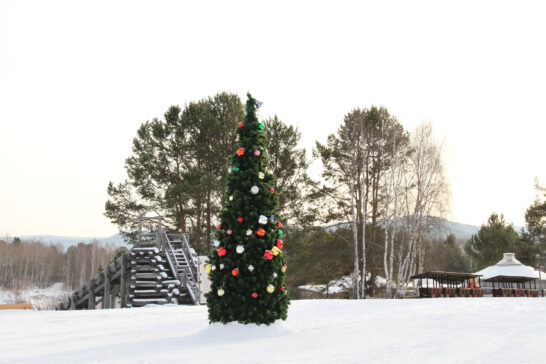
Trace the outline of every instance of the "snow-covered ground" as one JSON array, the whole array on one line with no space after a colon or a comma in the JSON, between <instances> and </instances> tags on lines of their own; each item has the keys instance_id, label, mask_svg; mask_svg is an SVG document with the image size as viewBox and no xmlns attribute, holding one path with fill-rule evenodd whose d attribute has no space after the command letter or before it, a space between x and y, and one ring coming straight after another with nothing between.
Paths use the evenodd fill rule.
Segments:
<instances>
[{"instance_id":1,"label":"snow-covered ground","mask_svg":"<svg viewBox=\"0 0 546 364\"><path fill-rule=\"evenodd\" d=\"M61 301L69 295L70 291L65 289L62 283L57 283L48 288L40 288L26 289L18 291L0 288L0 304L29 303L33 304L33 309L40 310L47 310L52 309L58 305Z\"/></svg>"},{"instance_id":2,"label":"snow-covered ground","mask_svg":"<svg viewBox=\"0 0 546 364\"><path fill-rule=\"evenodd\" d=\"M202 363L368 363L546 363L546 298L453 298L447 299L368 300L305 300L292 302L287 321L265 326L230 324L225 326L217 324L208 326L206 306L170 306L88 311L0 311L0 363L148 363L171 362Z\"/></svg>"}]
</instances>

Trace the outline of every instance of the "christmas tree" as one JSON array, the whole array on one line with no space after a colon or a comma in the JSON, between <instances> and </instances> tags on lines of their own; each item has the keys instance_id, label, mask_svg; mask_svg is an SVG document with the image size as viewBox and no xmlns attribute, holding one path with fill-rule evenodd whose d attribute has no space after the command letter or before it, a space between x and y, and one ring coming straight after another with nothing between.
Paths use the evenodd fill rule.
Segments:
<instances>
[{"instance_id":1,"label":"christmas tree","mask_svg":"<svg viewBox=\"0 0 546 364\"><path fill-rule=\"evenodd\" d=\"M264 131L264 124L259 122L256 115L256 109L262 104L248 94L245 119L238 124L238 147L230 161L231 165L227 179L226 194L226 204L220 214L214 241L214 248L209 255L207 264L205 268L211 279L211 291L206 294L210 322L220 322L224 323L235 321L243 323L270 324L279 319L286 319L289 300L285 286L286 261L281 249L283 248L281 224L274 215L278 202L274 189L275 177L267 172L266 135Z\"/></svg>"}]
</instances>

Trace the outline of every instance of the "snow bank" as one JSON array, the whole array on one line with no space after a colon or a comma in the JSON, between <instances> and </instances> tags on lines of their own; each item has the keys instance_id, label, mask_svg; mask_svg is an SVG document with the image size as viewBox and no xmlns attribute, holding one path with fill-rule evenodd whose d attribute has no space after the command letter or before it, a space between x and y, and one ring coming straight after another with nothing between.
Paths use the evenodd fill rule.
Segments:
<instances>
[{"instance_id":1,"label":"snow bank","mask_svg":"<svg viewBox=\"0 0 546 364\"><path fill-rule=\"evenodd\" d=\"M226 325L208 325L206 306L171 306L89 311L0 311L0 363L153 363L175 361L194 363L285 363L289 362L336 363L539 363L546 357L546 339L546 298L453 298L447 299L380 300L305 300L292 302L287 321L268 326L244 325L234 323Z\"/></svg>"},{"instance_id":2,"label":"snow bank","mask_svg":"<svg viewBox=\"0 0 546 364\"><path fill-rule=\"evenodd\" d=\"M26 289L18 291L4 289L0 288L0 304L29 303L33 304L33 309L40 310L50 310L57 306L57 305L71 293L65 289L62 283L57 283L48 288L38 288Z\"/></svg>"}]
</instances>

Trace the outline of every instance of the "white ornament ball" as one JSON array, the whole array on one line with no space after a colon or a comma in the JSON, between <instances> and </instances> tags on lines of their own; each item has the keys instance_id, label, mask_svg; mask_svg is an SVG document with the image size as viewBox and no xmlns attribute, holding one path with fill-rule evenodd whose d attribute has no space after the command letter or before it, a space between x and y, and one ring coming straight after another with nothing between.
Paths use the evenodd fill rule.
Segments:
<instances>
[{"instance_id":1,"label":"white ornament ball","mask_svg":"<svg viewBox=\"0 0 546 364\"><path fill-rule=\"evenodd\" d=\"M267 224L267 217L263 216L265 215L260 215L259 218L258 223L259 221L259 224L263 225Z\"/></svg>"},{"instance_id":2,"label":"white ornament ball","mask_svg":"<svg viewBox=\"0 0 546 364\"><path fill-rule=\"evenodd\" d=\"M219 266L221 271L223 268L224 270L224 264L223 263L219 265L221 266Z\"/></svg>"},{"instance_id":3,"label":"white ornament ball","mask_svg":"<svg viewBox=\"0 0 546 364\"><path fill-rule=\"evenodd\" d=\"M259 190L260 189L256 186L252 186L250 190L251 193L255 195L258 194Z\"/></svg>"},{"instance_id":4,"label":"white ornament ball","mask_svg":"<svg viewBox=\"0 0 546 364\"><path fill-rule=\"evenodd\" d=\"M220 243L220 241L215 239L214 241L213 239L213 244L215 247L219 247Z\"/></svg>"},{"instance_id":5,"label":"white ornament ball","mask_svg":"<svg viewBox=\"0 0 546 364\"><path fill-rule=\"evenodd\" d=\"M260 179L264 179L265 175L263 172L259 172L258 176L259 178Z\"/></svg>"},{"instance_id":6,"label":"white ornament ball","mask_svg":"<svg viewBox=\"0 0 546 364\"><path fill-rule=\"evenodd\" d=\"M248 236L251 236L252 234L252 230L248 229L246 232L247 237Z\"/></svg>"},{"instance_id":7,"label":"white ornament ball","mask_svg":"<svg viewBox=\"0 0 546 364\"><path fill-rule=\"evenodd\" d=\"M274 272L273 275L274 278L278 278L276 277L278 276L276 272Z\"/></svg>"},{"instance_id":8,"label":"white ornament ball","mask_svg":"<svg viewBox=\"0 0 546 364\"><path fill-rule=\"evenodd\" d=\"M224 293L225 293L223 289L219 289L217 292L218 296L220 296L220 297L224 295Z\"/></svg>"},{"instance_id":9,"label":"white ornament ball","mask_svg":"<svg viewBox=\"0 0 546 364\"><path fill-rule=\"evenodd\" d=\"M245 250L243 246L242 245L238 245L236 248L236 252L240 254L242 254L244 251Z\"/></svg>"},{"instance_id":10,"label":"white ornament ball","mask_svg":"<svg viewBox=\"0 0 546 364\"><path fill-rule=\"evenodd\" d=\"M248 269L251 273L254 269L253 265L249 265L248 268Z\"/></svg>"},{"instance_id":11,"label":"white ornament ball","mask_svg":"<svg viewBox=\"0 0 546 364\"><path fill-rule=\"evenodd\" d=\"M213 272L214 271L216 270L216 266L214 265L213 264L211 268Z\"/></svg>"},{"instance_id":12,"label":"white ornament ball","mask_svg":"<svg viewBox=\"0 0 546 364\"><path fill-rule=\"evenodd\" d=\"M231 196L233 195L229 196L229 200L232 201L233 200L233 196Z\"/></svg>"}]
</instances>

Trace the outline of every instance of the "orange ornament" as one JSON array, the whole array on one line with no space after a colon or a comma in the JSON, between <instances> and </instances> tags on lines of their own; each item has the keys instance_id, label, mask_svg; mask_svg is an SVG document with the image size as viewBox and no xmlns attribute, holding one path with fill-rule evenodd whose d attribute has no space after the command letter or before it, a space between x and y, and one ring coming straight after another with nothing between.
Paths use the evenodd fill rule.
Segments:
<instances>
[{"instance_id":1,"label":"orange ornament","mask_svg":"<svg viewBox=\"0 0 546 364\"><path fill-rule=\"evenodd\" d=\"M256 234L261 237L263 237L265 234L265 230L261 228L257 230Z\"/></svg>"},{"instance_id":2,"label":"orange ornament","mask_svg":"<svg viewBox=\"0 0 546 364\"><path fill-rule=\"evenodd\" d=\"M245 152L244 148L239 148L236 153L238 155L236 156L241 156L245 154Z\"/></svg>"},{"instance_id":3,"label":"orange ornament","mask_svg":"<svg viewBox=\"0 0 546 364\"><path fill-rule=\"evenodd\" d=\"M232 275L235 277L239 274L239 270L238 268L234 268L232 271Z\"/></svg>"}]
</instances>

